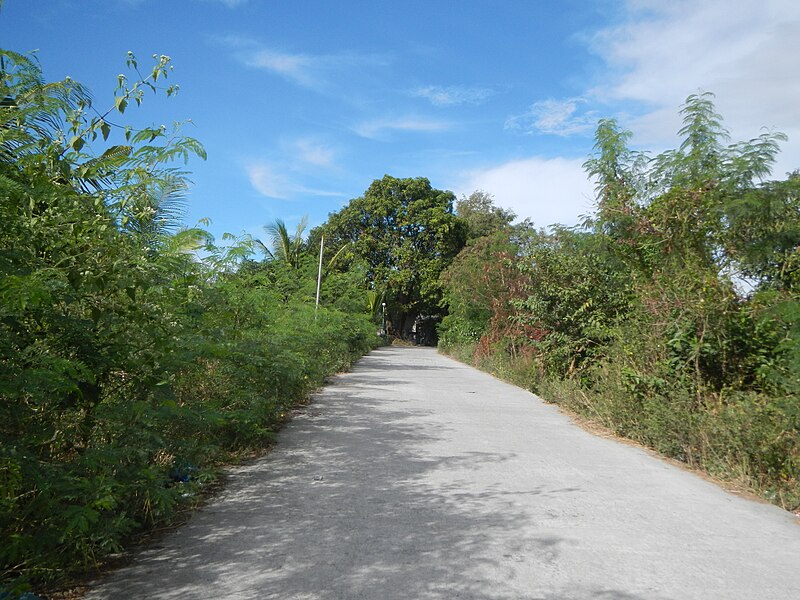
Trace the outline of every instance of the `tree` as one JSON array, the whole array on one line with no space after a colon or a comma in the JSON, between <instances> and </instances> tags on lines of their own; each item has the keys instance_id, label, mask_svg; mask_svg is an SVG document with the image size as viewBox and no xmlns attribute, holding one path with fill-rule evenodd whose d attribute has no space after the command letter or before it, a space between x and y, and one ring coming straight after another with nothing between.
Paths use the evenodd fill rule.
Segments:
<instances>
[{"instance_id":1,"label":"tree","mask_svg":"<svg viewBox=\"0 0 800 600\"><path fill-rule=\"evenodd\" d=\"M634 235L640 221L639 211L641 207L637 204L637 195L642 190L644 179L643 174L648 160L645 154L630 150L627 145L632 133L621 129L615 119L601 119L595 132L594 156L585 162L583 166L589 176L594 178L597 197L597 214L592 223L597 231L602 232L616 242Z\"/></svg>"},{"instance_id":2,"label":"tree","mask_svg":"<svg viewBox=\"0 0 800 600\"><path fill-rule=\"evenodd\" d=\"M493 324L492 338L505 337L514 326L507 317L511 314L514 301L522 298L525 282L518 263L525 247L537 236L528 221L517 225L504 228L474 240L457 255L452 263L442 274L443 300L449 310L440 327L441 344L448 347L474 343L482 339ZM504 330L499 333L497 325Z\"/></svg>"},{"instance_id":3,"label":"tree","mask_svg":"<svg viewBox=\"0 0 800 600\"><path fill-rule=\"evenodd\" d=\"M488 235L509 225L516 217L515 212L494 205L494 199L492 195L482 190L476 190L468 196L463 196L456 204L456 214L466 223L468 240L474 240Z\"/></svg>"},{"instance_id":4,"label":"tree","mask_svg":"<svg viewBox=\"0 0 800 600\"><path fill-rule=\"evenodd\" d=\"M526 281L523 299L516 303L516 311L512 320L529 331L529 342L540 356L541 367L548 376L561 377L571 376L601 359L617 324L627 313L630 295L629 271L605 250L602 237L595 234L556 227L552 233L541 232L532 240L517 264Z\"/></svg>"},{"instance_id":5,"label":"tree","mask_svg":"<svg viewBox=\"0 0 800 600\"><path fill-rule=\"evenodd\" d=\"M269 258L282 261L292 268L297 268L304 253L307 247L302 237L308 222L308 217L304 216L300 221L297 226L294 236L290 235L283 220L277 218L274 223L264 226L265 231L269 234L271 249L259 241L258 244L264 252Z\"/></svg>"},{"instance_id":6,"label":"tree","mask_svg":"<svg viewBox=\"0 0 800 600\"><path fill-rule=\"evenodd\" d=\"M727 203L724 217L728 225L724 239L725 252L737 265L742 275L768 288L786 290L800 290L800 172L795 171L784 181L767 182L763 185L740 194Z\"/></svg>"},{"instance_id":7,"label":"tree","mask_svg":"<svg viewBox=\"0 0 800 600\"><path fill-rule=\"evenodd\" d=\"M442 312L439 306L441 295L439 275L465 244L466 226L453 212L454 195L450 192L434 189L426 178L400 179L387 175L370 185L363 196L353 200L339 212L331 214L328 220L311 238L324 234L326 239L326 251L331 255L342 251L338 264L345 265L362 259L367 265L367 277L372 288L386 294L388 311L397 334L407 337L415 318L421 315L438 315Z\"/></svg>"},{"instance_id":8,"label":"tree","mask_svg":"<svg viewBox=\"0 0 800 600\"><path fill-rule=\"evenodd\" d=\"M631 150L626 146L632 132L620 129L615 120L601 120L595 133L595 155L583 164L586 171L596 179L597 215L591 223L595 230L608 238L612 250L625 259L634 270L650 276L653 272L666 269L683 269L690 265L702 269L733 272L747 269L737 263L743 252L735 248L749 218L762 221L769 211L757 208L756 196L763 198L769 188L783 189L788 187L764 185L763 180L769 173L779 149L779 142L787 140L785 134L768 132L748 141L730 144L729 135L713 105L713 94L707 92L689 95L681 109L683 125L678 134L684 138L678 149L663 152L651 159L644 153ZM784 201L776 199L766 205L775 207Z\"/></svg>"}]
</instances>

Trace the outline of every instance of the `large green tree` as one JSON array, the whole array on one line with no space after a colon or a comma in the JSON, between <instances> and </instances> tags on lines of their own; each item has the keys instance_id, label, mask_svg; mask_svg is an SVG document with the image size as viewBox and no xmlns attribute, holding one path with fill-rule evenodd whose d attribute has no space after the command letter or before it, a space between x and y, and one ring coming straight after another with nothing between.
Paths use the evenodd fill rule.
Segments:
<instances>
[{"instance_id":1,"label":"large green tree","mask_svg":"<svg viewBox=\"0 0 800 600\"><path fill-rule=\"evenodd\" d=\"M454 196L451 192L434 189L426 178L397 178L387 175L372 183L362 196L353 200L339 212L331 214L327 222L312 237L325 234L326 246L331 254L341 252L338 264L345 265L363 260L367 265L367 278L372 288L386 294L388 312L397 334L407 336L415 318L420 315L435 316L440 314L441 289L439 276L465 244L466 226L454 213Z\"/></svg>"},{"instance_id":2,"label":"large green tree","mask_svg":"<svg viewBox=\"0 0 800 600\"><path fill-rule=\"evenodd\" d=\"M468 240L474 240L491 234L508 226L517 217L513 211L496 206L492 195L482 190L476 190L468 196L463 196L456 204L456 213L466 224L468 232Z\"/></svg>"}]
</instances>

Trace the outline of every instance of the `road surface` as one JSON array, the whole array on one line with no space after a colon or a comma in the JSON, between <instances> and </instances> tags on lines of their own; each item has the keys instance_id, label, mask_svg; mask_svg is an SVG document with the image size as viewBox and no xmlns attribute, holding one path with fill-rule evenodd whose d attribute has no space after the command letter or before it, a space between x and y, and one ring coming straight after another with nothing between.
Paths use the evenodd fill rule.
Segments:
<instances>
[{"instance_id":1,"label":"road surface","mask_svg":"<svg viewBox=\"0 0 800 600\"><path fill-rule=\"evenodd\" d=\"M434 349L390 347L377 350L358 363L351 373L338 376L281 433L276 448L262 459L232 471L228 488L182 527L95 586L89 599L386 600L411 599L662 600L800 600L800 528L791 514L769 505L744 499L632 446L588 433L531 394L437 354Z\"/></svg>"}]
</instances>

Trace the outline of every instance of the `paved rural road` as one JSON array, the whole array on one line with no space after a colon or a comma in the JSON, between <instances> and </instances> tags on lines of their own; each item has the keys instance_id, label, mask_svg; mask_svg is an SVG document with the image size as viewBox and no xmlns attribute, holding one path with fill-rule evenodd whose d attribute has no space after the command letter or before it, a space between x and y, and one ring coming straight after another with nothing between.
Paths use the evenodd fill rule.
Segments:
<instances>
[{"instance_id":1,"label":"paved rural road","mask_svg":"<svg viewBox=\"0 0 800 600\"><path fill-rule=\"evenodd\" d=\"M375 351L331 384L282 431L277 447L268 456L233 472L228 488L184 526L93 589L89 599L178 599L383 600L412 599L793 600L800 599L800 528L792 515L771 506L742 499L637 448L587 433L532 395L437 354L434 349L390 347Z\"/></svg>"}]
</instances>

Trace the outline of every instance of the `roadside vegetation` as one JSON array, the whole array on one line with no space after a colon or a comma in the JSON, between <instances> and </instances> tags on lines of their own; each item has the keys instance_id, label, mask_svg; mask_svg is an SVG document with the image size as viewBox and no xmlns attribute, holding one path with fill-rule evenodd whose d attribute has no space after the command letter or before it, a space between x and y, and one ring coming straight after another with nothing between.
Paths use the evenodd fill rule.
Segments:
<instances>
[{"instance_id":1,"label":"roadside vegetation","mask_svg":"<svg viewBox=\"0 0 800 600\"><path fill-rule=\"evenodd\" d=\"M440 349L512 381L632 439L721 478L745 484L787 510L800 508L800 175L796 172L781 180L768 179L783 135L767 132L747 142L731 143L709 93L690 95L682 109L681 147L652 157L628 148L629 133L609 119L598 123L594 155L584 165L597 184L597 209L582 227L536 230L529 222L511 226L503 215L460 253L442 276L444 300L450 312L440 327Z\"/></svg>"},{"instance_id":2,"label":"roadside vegetation","mask_svg":"<svg viewBox=\"0 0 800 600\"><path fill-rule=\"evenodd\" d=\"M133 55L127 57L132 79L123 79L105 108L75 81L44 82L39 65L29 57L2 50L0 54L0 570L0 597L54 588L75 574L92 570L141 531L169 523L195 502L220 465L265 448L292 406L333 374L380 342L366 306L367 287L358 274L326 273L319 310L315 310L316 258L301 239L283 247L280 223L270 227L268 244L227 236L219 246L203 228L186 228L179 224L189 180L182 167L190 157L206 158L201 144L175 129L120 126L132 108L155 93L170 95L177 89L165 83L171 69L168 56L154 57L153 67L142 71Z\"/></svg>"}]
</instances>

